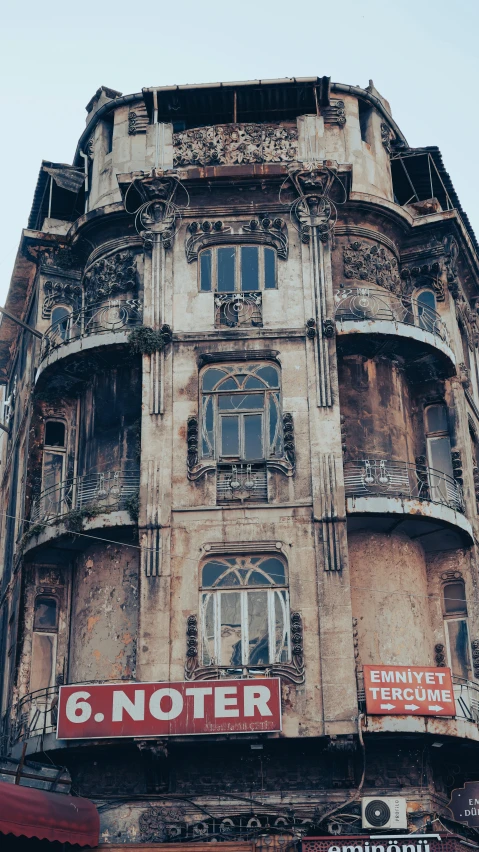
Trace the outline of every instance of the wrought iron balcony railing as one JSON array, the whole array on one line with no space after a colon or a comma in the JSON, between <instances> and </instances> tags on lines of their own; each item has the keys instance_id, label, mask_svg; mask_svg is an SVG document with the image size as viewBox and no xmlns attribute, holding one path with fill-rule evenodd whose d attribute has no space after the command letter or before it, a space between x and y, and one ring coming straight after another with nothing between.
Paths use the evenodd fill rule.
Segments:
<instances>
[{"instance_id":1,"label":"wrought iron balcony railing","mask_svg":"<svg viewBox=\"0 0 479 852\"><path fill-rule=\"evenodd\" d=\"M42 340L40 360L44 360L51 352L68 343L95 334L125 331L142 323L142 302L136 299L129 300L112 300L98 304L94 304L80 310L74 311L53 324L47 329Z\"/></svg>"},{"instance_id":2,"label":"wrought iron balcony railing","mask_svg":"<svg viewBox=\"0 0 479 852\"><path fill-rule=\"evenodd\" d=\"M447 330L437 311L421 302L409 296L398 297L389 292L371 287L358 288L347 288L337 291L335 295L335 317L339 322L354 321L383 321L396 322L417 327L434 335L447 344L448 338Z\"/></svg>"},{"instance_id":3,"label":"wrought iron balcony railing","mask_svg":"<svg viewBox=\"0 0 479 852\"><path fill-rule=\"evenodd\" d=\"M479 725L479 685L458 676L453 675L453 686L456 708L456 718L471 721Z\"/></svg>"},{"instance_id":4,"label":"wrought iron balcony railing","mask_svg":"<svg viewBox=\"0 0 479 852\"><path fill-rule=\"evenodd\" d=\"M464 512L464 500L460 484L450 476L421 464L410 464L406 462L381 459L364 458L345 462L344 467L345 492L347 497L369 497L373 496L396 497L408 499L429 501L447 506L457 511Z\"/></svg>"},{"instance_id":5,"label":"wrought iron balcony railing","mask_svg":"<svg viewBox=\"0 0 479 852\"><path fill-rule=\"evenodd\" d=\"M57 486L43 491L34 502L31 513L31 523L51 521L74 510L95 506L109 511L113 509L127 509L129 505L129 500L138 494L140 474L138 470L120 470L101 472L91 472L86 475L63 481Z\"/></svg>"},{"instance_id":6,"label":"wrought iron balcony railing","mask_svg":"<svg viewBox=\"0 0 479 852\"><path fill-rule=\"evenodd\" d=\"M34 736L41 736L56 731L57 722L58 686L54 686L37 690L22 697L17 705L16 714L10 737L13 746L20 741L25 741Z\"/></svg>"}]
</instances>

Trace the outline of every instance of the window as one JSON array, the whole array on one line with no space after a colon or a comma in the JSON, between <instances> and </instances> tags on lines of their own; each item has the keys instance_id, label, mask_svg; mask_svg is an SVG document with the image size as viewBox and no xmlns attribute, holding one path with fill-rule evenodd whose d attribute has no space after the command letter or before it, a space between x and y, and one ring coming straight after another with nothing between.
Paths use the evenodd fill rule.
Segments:
<instances>
[{"instance_id":1,"label":"window","mask_svg":"<svg viewBox=\"0 0 479 852\"><path fill-rule=\"evenodd\" d=\"M63 422L49 419L45 424L42 481L42 492L48 492L48 502L47 515L56 515L61 513L62 483L64 479L64 471L66 451L66 428Z\"/></svg>"},{"instance_id":2,"label":"window","mask_svg":"<svg viewBox=\"0 0 479 852\"><path fill-rule=\"evenodd\" d=\"M55 598L47 596L40 596L35 599L32 645L32 655L30 685L31 692L52 686L55 681L56 652L58 623L58 604Z\"/></svg>"},{"instance_id":3,"label":"window","mask_svg":"<svg viewBox=\"0 0 479 852\"><path fill-rule=\"evenodd\" d=\"M429 474L432 500L436 502L448 503L450 495L448 492L453 485L453 473L450 440L447 418L447 410L444 404L429 405L425 410L426 440L428 465L431 470Z\"/></svg>"},{"instance_id":4,"label":"window","mask_svg":"<svg viewBox=\"0 0 479 852\"><path fill-rule=\"evenodd\" d=\"M273 364L217 366L206 369L202 376L202 457L228 461L251 461L282 457L283 450L279 368Z\"/></svg>"},{"instance_id":5,"label":"window","mask_svg":"<svg viewBox=\"0 0 479 852\"><path fill-rule=\"evenodd\" d=\"M275 249L263 246L250 245L242 246L219 246L201 251L199 258L200 282L200 290L204 292L215 291L219 293L250 292L276 288L276 254Z\"/></svg>"},{"instance_id":6,"label":"window","mask_svg":"<svg viewBox=\"0 0 479 852\"><path fill-rule=\"evenodd\" d=\"M206 562L202 567L202 586L201 595L203 664L229 667L262 666L288 661L290 657L289 604L284 563L278 557L264 556L224 557Z\"/></svg>"},{"instance_id":7,"label":"window","mask_svg":"<svg viewBox=\"0 0 479 852\"><path fill-rule=\"evenodd\" d=\"M452 670L452 674L468 680L471 668L467 616L467 605L464 581L458 580L445 584L443 591L444 622L448 663Z\"/></svg>"},{"instance_id":8,"label":"window","mask_svg":"<svg viewBox=\"0 0 479 852\"><path fill-rule=\"evenodd\" d=\"M71 321L71 310L63 305L53 307L51 315L52 323L52 329L54 326L54 335L58 343L69 341Z\"/></svg>"},{"instance_id":9,"label":"window","mask_svg":"<svg viewBox=\"0 0 479 852\"><path fill-rule=\"evenodd\" d=\"M434 292L428 289L423 289L416 296L416 306L418 323L421 328L427 331L434 333L437 325L438 318L436 308L436 300Z\"/></svg>"}]
</instances>

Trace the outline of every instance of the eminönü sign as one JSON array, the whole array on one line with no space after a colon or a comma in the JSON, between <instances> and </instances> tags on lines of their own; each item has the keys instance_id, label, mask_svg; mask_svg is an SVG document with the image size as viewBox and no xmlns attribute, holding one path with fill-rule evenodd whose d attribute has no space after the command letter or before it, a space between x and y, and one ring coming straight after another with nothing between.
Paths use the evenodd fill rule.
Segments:
<instances>
[{"instance_id":1,"label":"emin\u00f6n\u00fc sign","mask_svg":"<svg viewBox=\"0 0 479 852\"><path fill-rule=\"evenodd\" d=\"M364 665L363 670L367 713L374 715L396 715L455 716L456 712L451 673L450 669L445 667L391 666L380 666Z\"/></svg>"},{"instance_id":2,"label":"emin\u00f6n\u00fc sign","mask_svg":"<svg viewBox=\"0 0 479 852\"><path fill-rule=\"evenodd\" d=\"M67 739L165 736L170 735L256 732L271 732L281 730L280 678L259 678L252 680L226 680L211 682L137 683L70 685L60 687L58 714L57 739Z\"/></svg>"}]
</instances>

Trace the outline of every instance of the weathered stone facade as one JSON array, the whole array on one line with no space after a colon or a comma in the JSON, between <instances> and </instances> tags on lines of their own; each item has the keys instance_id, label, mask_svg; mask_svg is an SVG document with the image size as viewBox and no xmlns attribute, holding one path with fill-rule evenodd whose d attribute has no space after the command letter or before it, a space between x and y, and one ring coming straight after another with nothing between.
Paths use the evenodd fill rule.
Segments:
<instances>
[{"instance_id":1,"label":"weathered stone facade","mask_svg":"<svg viewBox=\"0 0 479 852\"><path fill-rule=\"evenodd\" d=\"M411 188L396 165L403 152L428 168L432 154L410 148L376 90L325 84L324 80L193 89L163 90L146 90L134 100L107 89L91 112L74 161L75 191L66 189L65 165L42 169L30 221L22 237L6 308L38 333L35 337L4 315L0 327L0 367L4 390L0 437L0 652L2 741L4 754L49 760L69 770L74 791L95 801L101 813L101 842L108 848L220 841L239 852L272 837L275 848L313 834L361 834L360 796L401 796L407 800L409 830L422 830L436 813L447 819L449 790L477 777L479 702L478 518L479 418L478 318L479 258L474 234L461 215L452 185L436 180L434 200ZM281 733L108 740L58 740L55 733L58 687L67 683L212 681L260 676L281 678L283 720ZM455 681L457 718L368 715L364 703L362 665L451 666ZM224 572L222 583L207 579L212 562ZM78 186L84 155L89 182ZM52 181L49 216L43 200Z\"/></svg>"}]
</instances>

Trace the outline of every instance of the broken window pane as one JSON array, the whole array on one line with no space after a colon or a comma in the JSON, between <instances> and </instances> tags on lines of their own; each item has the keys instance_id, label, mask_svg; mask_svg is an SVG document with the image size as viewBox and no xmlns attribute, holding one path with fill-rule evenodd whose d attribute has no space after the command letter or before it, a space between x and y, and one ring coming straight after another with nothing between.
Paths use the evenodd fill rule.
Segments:
<instances>
[{"instance_id":1,"label":"broken window pane","mask_svg":"<svg viewBox=\"0 0 479 852\"><path fill-rule=\"evenodd\" d=\"M449 620L445 622L448 638L448 643L450 655L450 663L452 674L463 678L468 679L470 666L469 653L469 645L467 623L464 618L459 620Z\"/></svg>"},{"instance_id":2,"label":"broken window pane","mask_svg":"<svg viewBox=\"0 0 479 852\"><path fill-rule=\"evenodd\" d=\"M51 315L52 327L54 324L57 337L64 341L68 340L69 336L71 311L63 306L57 306L53 308Z\"/></svg>"},{"instance_id":3,"label":"broken window pane","mask_svg":"<svg viewBox=\"0 0 479 852\"><path fill-rule=\"evenodd\" d=\"M65 424L59 421L47 421L45 425L45 430L44 445L54 447L65 447Z\"/></svg>"},{"instance_id":4,"label":"broken window pane","mask_svg":"<svg viewBox=\"0 0 479 852\"><path fill-rule=\"evenodd\" d=\"M443 595L444 593L444 611L447 613L456 613L461 612L467 614L467 606L465 588L463 580L457 582L449 583L444 586Z\"/></svg>"},{"instance_id":5,"label":"broken window pane","mask_svg":"<svg viewBox=\"0 0 479 852\"><path fill-rule=\"evenodd\" d=\"M57 602L54 598L38 597L35 602L34 629L40 629L57 628Z\"/></svg>"},{"instance_id":6,"label":"broken window pane","mask_svg":"<svg viewBox=\"0 0 479 852\"><path fill-rule=\"evenodd\" d=\"M285 662L288 658L288 629L287 610L286 591L272 592L274 596L274 623L275 635L274 639L275 645L275 661L280 662Z\"/></svg>"},{"instance_id":7,"label":"broken window pane","mask_svg":"<svg viewBox=\"0 0 479 852\"><path fill-rule=\"evenodd\" d=\"M428 331L434 331L436 319L436 301L434 293L429 290L422 290L417 297L417 302L418 318L420 327Z\"/></svg>"},{"instance_id":8,"label":"broken window pane","mask_svg":"<svg viewBox=\"0 0 479 852\"><path fill-rule=\"evenodd\" d=\"M445 405L430 405L426 410L426 429L428 433L444 432L448 432L447 414Z\"/></svg>"},{"instance_id":9,"label":"broken window pane","mask_svg":"<svg viewBox=\"0 0 479 852\"><path fill-rule=\"evenodd\" d=\"M233 395L223 395L219 396L218 401L219 410L249 410L262 409L264 404L264 396L259 394L237 394Z\"/></svg>"}]
</instances>

